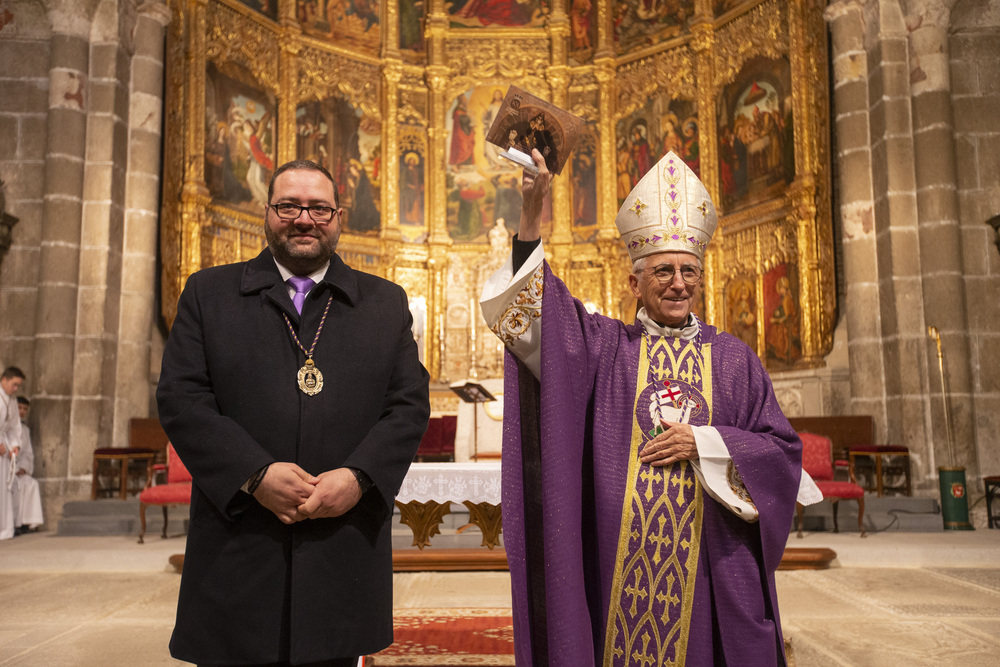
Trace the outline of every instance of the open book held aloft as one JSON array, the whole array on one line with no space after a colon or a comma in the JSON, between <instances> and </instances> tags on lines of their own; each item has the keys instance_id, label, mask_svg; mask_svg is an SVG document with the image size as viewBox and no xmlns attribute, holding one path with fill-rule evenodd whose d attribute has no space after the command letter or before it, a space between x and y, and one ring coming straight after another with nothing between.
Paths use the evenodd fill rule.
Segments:
<instances>
[{"instance_id":1,"label":"open book held aloft","mask_svg":"<svg viewBox=\"0 0 1000 667\"><path fill-rule=\"evenodd\" d=\"M554 105L515 86L510 86L491 127L486 136L487 141L505 150L500 155L534 173L538 171L531 157L531 150L537 148L545 160L549 173L560 174L584 126L582 119Z\"/></svg>"}]
</instances>

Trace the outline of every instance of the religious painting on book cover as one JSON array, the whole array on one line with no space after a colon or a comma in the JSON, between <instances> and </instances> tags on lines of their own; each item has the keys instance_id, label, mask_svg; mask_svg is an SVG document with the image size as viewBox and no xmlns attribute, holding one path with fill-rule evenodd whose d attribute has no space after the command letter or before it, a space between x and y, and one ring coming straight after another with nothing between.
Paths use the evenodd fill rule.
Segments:
<instances>
[{"instance_id":1,"label":"religious painting on book cover","mask_svg":"<svg viewBox=\"0 0 1000 667\"><path fill-rule=\"evenodd\" d=\"M764 284L765 350L767 366L774 369L791 368L802 355L802 347L800 335L800 316L797 267L793 264L783 263L776 266L765 274L763 280Z\"/></svg>"},{"instance_id":2,"label":"religious painting on book cover","mask_svg":"<svg viewBox=\"0 0 1000 667\"><path fill-rule=\"evenodd\" d=\"M452 27L543 27L549 12L549 0L445 0L445 6Z\"/></svg>"},{"instance_id":3,"label":"religious painting on book cover","mask_svg":"<svg viewBox=\"0 0 1000 667\"><path fill-rule=\"evenodd\" d=\"M740 277L730 280L725 290L726 320L726 330L747 344L752 350L757 351L757 305L755 279L751 277Z\"/></svg>"},{"instance_id":4,"label":"religious painting on book cover","mask_svg":"<svg viewBox=\"0 0 1000 667\"><path fill-rule=\"evenodd\" d=\"M381 124L376 120L365 116L362 111L343 98L332 97L325 100L301 104L296 110L297 158L314 160L329 170L338 186L341 205L344 209L343 226L345 232L370 235L378 232L380 226Z\"/></svg>"},{"instance_id":5,"label":"religious painting on book cover","mask_svg":"<svg viewBox=\"0 0 1000 667\"><path fill-rule=\"evenodd\" d=\"M259 214L267 202L267 191L275 160L275 102L268 94L220 73L212 62L206 67L205 148L205 176L206 184L214 201Z\"/></svg>"},{"instance_id":6,"label":"religious painting on book cover","mask_svg":"<svg viewBox=\"0 0 1000 667\"><path fill-rule=\"evenodd\" d=\"M774 59L756 58L747 63L735 81L722 90L718 100L718 127L721 209L728 213L783 195L785 189L794 178L794 136L790 68L788 58Z\"/></svg>"},{"instance_id":7,"label":"religious painting on book cover","mask_svg":"<svg viewBox=\"0 0 1000 667\"><path fill-rule=\"evenodd\" d=\"M337 43L345 43L378 49L380 42L380 0L297 0L296 8L298 21L305 33L332 40Z\"/></svg>"}]
</instances>

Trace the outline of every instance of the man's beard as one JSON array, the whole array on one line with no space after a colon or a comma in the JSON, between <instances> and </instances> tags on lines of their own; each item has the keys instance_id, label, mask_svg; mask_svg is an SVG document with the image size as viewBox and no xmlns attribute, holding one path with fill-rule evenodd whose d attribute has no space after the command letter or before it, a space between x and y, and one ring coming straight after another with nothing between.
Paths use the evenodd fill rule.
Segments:
<instances>
[{"instance_id":1,"label":"man's beard","mask_svg":"<svg viewBox=\"0 0 1000 667\"><path fill-rule=\"evenodd\" d=\"M295 263L304 260L312 260L324 262L330 259L334 254L339 241L340 229L338 228L332 237L323 235L313 237L320 243L316 251L296 248L287 237L279 238L269 225L265 223L265 237L272 254L282 264Z\"/></svg>"}]
</instances>

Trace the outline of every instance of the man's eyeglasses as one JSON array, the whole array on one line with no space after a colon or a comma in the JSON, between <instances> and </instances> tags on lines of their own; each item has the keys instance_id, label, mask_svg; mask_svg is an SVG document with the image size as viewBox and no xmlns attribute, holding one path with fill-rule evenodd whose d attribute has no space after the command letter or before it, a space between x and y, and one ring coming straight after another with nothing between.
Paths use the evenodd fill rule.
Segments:
<instances>
[{"instance_id":1,"label":"man's eyeglasses","mask_svg":"<svg viewBox=\"0 0 1000 667\"><path fill-rule=\"evenodd\" d=\"M279 218L290 221L298 219L302 211L306 211L311 219L316 222L328 222L332 220L334 214L337 209L326 205L302 206L293 203L283 202L269 205L276 213Z\"/></svg>"},{"instance_id":2,"label":"man's eyeglasses","mask_svg":"<svg viewBox=\"0 0 1000 667\"><path fill-rule=\"evenodd\" d=\"M683 281L687 284L692 285L698 283L702 275L702 270L698 267L694 265L684 265L679 267L675 267L671 264L662 264L653 268L651 272L654 278L658 280L661 284L667 284L671 283L676 272L679 271Z\"/></svg>"}]
</instances>

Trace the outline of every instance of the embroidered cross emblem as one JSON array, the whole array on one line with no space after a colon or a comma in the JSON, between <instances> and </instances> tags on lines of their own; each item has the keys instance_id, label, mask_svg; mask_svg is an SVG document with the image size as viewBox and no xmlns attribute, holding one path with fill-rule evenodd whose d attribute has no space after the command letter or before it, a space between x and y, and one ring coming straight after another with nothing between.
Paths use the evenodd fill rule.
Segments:
<instances>
[{"instance_id":1,"label":"embroidered cross emblem","mask_svg":"<svg viewBox=\"0 0 1000 667\"><path fill-rule=\"evenodd\" d=\"M665 624L669 621L671 606L679 603L680 599L672 590L675 577L671 572L666 578L666 590L669 594L660 591L655 597L657 601L664 605L664 609L660 620Z\"/></svg>"},{"instance_id":2,"label":"embroidered cross emblem","mask_svg":"<svg viewBox=\"0 0 1000 667\"><path fill-rule=\"evenodd\" d=\"M664 530L666 521L666 517L662 516L658 516L659 532L657 535L651 535L648 539L650 542L655 544L655 551L652 559L655 565L659 565L661 559L660 552L661 548L670 546L672 541L670 534L664 534Z\"/></svg>"},{"instance_id":3,"label":"embroidered cross emblem","mask_svg":"<svg viewBox=\"0 0 1000 667\"><path fill-rule=\"evenodd\" d=\"M691 488L694 483L691 477L685 475L679 483L677 502L680 506L686 503L686 498L684 492L686 488Z\"/></svg>"},{"instance_id":4,"label":"embroidered cross emblem","mask_svg":"<svg viewBox=\"0 0 1000 667\"><path fill-rule=\"evenodd\" d=\"M660 391L659 395L661 399L668 399L672 401L676 407L678 398L680 398L682 391L676 387L670 385L669 379L664 382L665 389Z\"/></svg>"},{"instance_id":5,"label":"embroidered cross emblem","mask_svg":"<svg viewBox=\"0 0 1000 667\"><path fill-rule=\"evenodd\" d=\"M632 211L635 215L639 216L648 205L644 203L639 199L637 197L634 203L629 210Z\"/></svg>"},{"instance_id":6,"label":"embroidered cross emblem","mask_svg":"<svg viewBox=\"0 0 1000 667\"><path fill-rule=\"evenodd\" d=\"M637 615L637 600L641 597L644 601L647 596L647 591L639 586L642 574L641 568L637 567L633 573L635 578L634 583L625 589L626 594L632 597L632 603L630 609L630 613L633 618Z\"/></svg>"},{"instance_id":7,"label":"embroidered cross emblem","mask_svg":"<svg viewBox=\"0 0 1000 667\"><path fill-rule=\"evenodd\" d=\"M654 481L657 481L658 475L658 470L651 467L644 467L640 473L640 477L642 480L647 482L647 487L645 493L644 492L645 499L648 503L654 497L653 486Z\"/></svg>"},{"instance_id":8,"label":"embroidered cross emblem","mask_svg":"<svg viewBox=\"0 0 1000 667\"><path fill-rule=\"evenodd\" d=\"M641 667L646 667L646 665L652 665L656 663L656 656L648 653L648 647L650 639L648 632L644 632L642 636L642 649L640 654L639 649L634 650L631 656L633 662Z\"/></svg>"}]
</instances>

